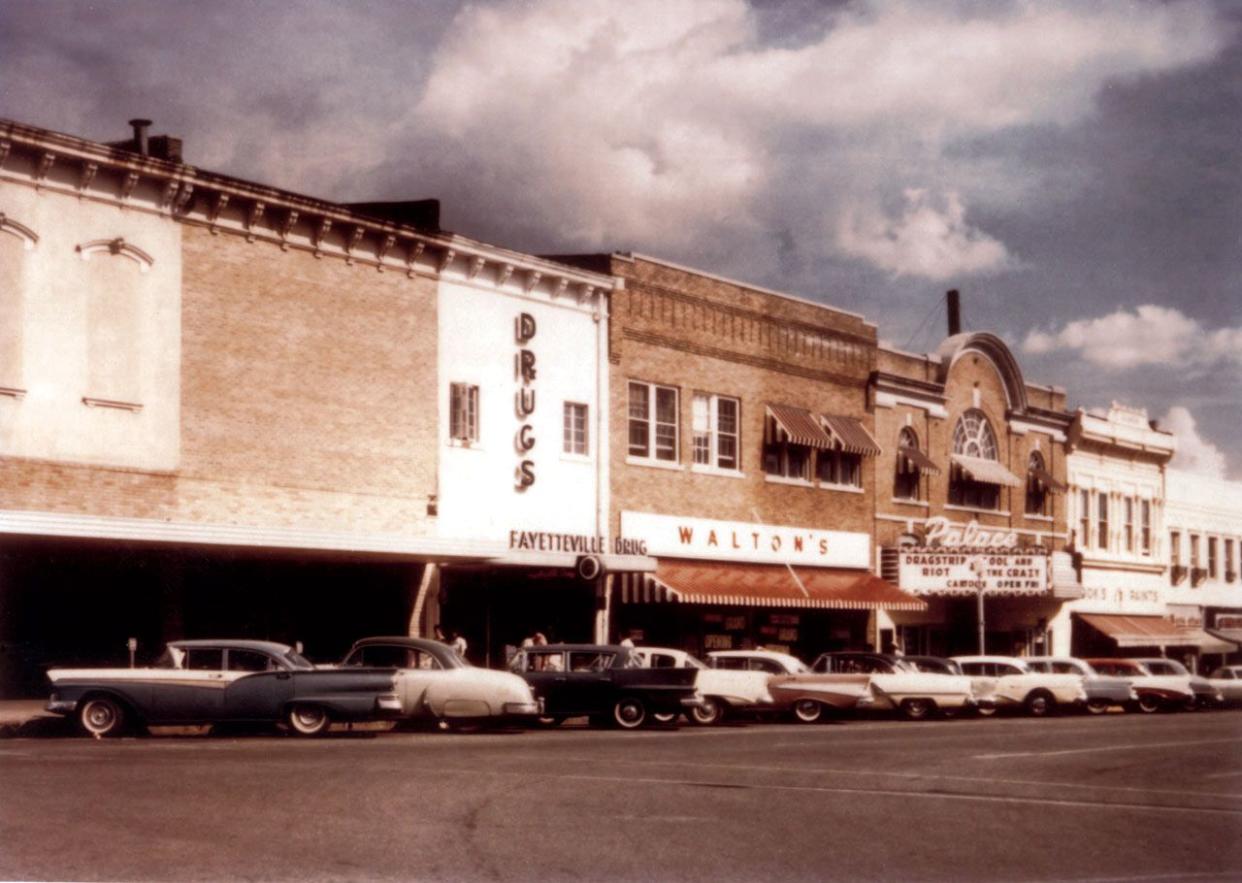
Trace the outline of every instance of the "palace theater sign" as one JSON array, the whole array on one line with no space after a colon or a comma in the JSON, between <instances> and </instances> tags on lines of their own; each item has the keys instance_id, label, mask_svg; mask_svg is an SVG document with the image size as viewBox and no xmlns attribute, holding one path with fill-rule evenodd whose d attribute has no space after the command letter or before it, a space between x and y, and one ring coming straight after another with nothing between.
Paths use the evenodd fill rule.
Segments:
<instances>
[{"instance_id":1,"label":"palace theater sign","mask_svg":"<svg viewBox=\"0 0 1242 883\"><path fill-rule=\"evenodd\" d=\"M899 548L898 555L900 588L917 594L972 595L982 590L985 594L1010 595L1039 595L1049 591L1049 552L1041 547L1017 547L1014 532L983 529L973 522L963 526L954 524L940 517L928 520L925 532L925 546Z\"/></svg>"}]
</instances>

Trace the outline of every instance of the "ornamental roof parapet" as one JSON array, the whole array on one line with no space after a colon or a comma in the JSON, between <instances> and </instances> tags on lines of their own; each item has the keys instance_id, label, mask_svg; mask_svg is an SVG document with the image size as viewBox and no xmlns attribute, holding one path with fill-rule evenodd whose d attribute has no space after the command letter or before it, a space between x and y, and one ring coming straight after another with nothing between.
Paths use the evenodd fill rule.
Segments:
<instances>
[{"instance_id":1,"label":"ornamental roof parapet","mask_svg":"<svg viewBox=\"0 0 1242 883\"><path fill-rule=\"evenodd\" d=\"M108 145L7 120L0 120L0 180L161 216L218 234L242 236L249 242L261 242L389 272L448 279L523 294L534 294L571 299L581 305L603 306L607 294L622 286L621 279L482 242L448 231L424 229L373 216L339 204Z\"/></svg>"}]
</instances>

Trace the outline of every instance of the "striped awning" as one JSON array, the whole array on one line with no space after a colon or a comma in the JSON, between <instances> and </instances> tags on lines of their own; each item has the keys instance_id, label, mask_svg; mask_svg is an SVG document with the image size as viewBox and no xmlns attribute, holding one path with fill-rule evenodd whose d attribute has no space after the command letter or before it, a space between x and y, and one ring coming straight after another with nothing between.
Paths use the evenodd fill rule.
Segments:
<instances>
[{"instance_id":1,"label":"striped awning","mask_svg":"<svg viewBox=\"0 0 1242 883\"><path fill-rule=\"evenodd\" d=\"M898 452L911 466L931 475L939 475L941 471L938 465L928 456L918 448L907 446L899 446Z\"/></svg>"},{"instance_id":2,"label":"striped awning","mask_svg":"<svg viewBox=\"0 0 1242 883\"><path fill-rule=\"evenodd\" d=\"M834 440L836 448L845 452L865 456L878 456L881 452L881 448L863 424L856 418L838 415L821 415L822 424Z\"/></svg>"},{"instance_id":3,"label":"striped awning","mask_svg":"<svg viewBox=\"0 0 1242 883\"><path fill-rule=\"evenodd\" d=\"M1031 475L1035 477L1037 481L1049 491L1053 493L1063 494L1067 489L1067 485L1057 480L1046 470L1041 467L1033 466L1029 471Z\"/></svg>"},{"instance_id":4,"label":"striped awning","mask_svg":"<svg viewBox=\"0 0 1242 883\"><path fill-rule=\"evenodd\" d=\"M997 461L955 453L951 455L952 461L976 481L1013 487L1021 487L1025 484Z\"/></svg>"},{"instance_id":5,"label":"striped awning","mask_svg":"<svg viewBox=\"0 0 1242 883\"><path fill-rule=\"evenodd\" d=\"M1078 615L1083 621L1115 642L1119 648L1140 647L1196 646L1193 636L1187 635L1187 630L1178 626L1165 617L1150 615L1143 616L1110 614L1091 614L1083 613Z\"/></svg>"},{"instance_id":6,"label":"striped awning","mask_svg":"<svg viewBox=\"0 0 1242 883\"><path fill-rule=\"evenodd\" d=\"M766 404L767 413L775 422L778 430L786 436L784 440L791 443L823 449L831 449L833 445L832 439L810 411L792 406L775 404Z\"/></svg>"},{"instance_id":7,"label":"striped awning","mask_svg":"<svg viewBox=\"0 0 1242 883\"><path fill-rule=\"evenodd\" d=\"M655 574L622 574L620 600L624 603L662 603L711 604L798 608L925 611L926 602L897 588L879 577L864 571L745 563L660 560Z\"/></svg>"}]
</instances>

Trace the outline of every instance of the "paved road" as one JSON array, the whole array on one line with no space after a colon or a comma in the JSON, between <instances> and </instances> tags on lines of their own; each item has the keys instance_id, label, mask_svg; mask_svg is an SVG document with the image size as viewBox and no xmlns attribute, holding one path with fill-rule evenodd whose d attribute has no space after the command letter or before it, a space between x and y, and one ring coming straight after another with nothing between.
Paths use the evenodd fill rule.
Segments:
<instances>
[{"instance_id":1,"label":"paved road","mask_svg":"<svg viewBox=\"0 0 1242 883\"><path fill-rule=\"evenodd\" d=\"M435 880L1054 880L1137 881L1242 879L1242 711L1176 715L992 719L918 723L871 721L812 726L765 725L627 733L579 730L497 734L353 734L308 741L287 737L158 737L97 742L75 737L0 741L0 878L32 880L364 879Z\"/></svg>"}]
</instances>

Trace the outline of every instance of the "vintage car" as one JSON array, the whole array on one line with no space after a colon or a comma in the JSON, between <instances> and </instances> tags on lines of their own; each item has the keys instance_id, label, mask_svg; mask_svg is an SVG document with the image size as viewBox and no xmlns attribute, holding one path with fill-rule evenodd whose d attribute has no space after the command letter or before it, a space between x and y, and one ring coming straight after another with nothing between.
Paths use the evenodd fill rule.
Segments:
<instances>
[{"instance_id":1,"label":"vintage car","mask_svg":"<svg viewBox=\"0 0 1242 883\"><path fill-rule=\"evenodd\" d=\"M903 664L918 671L924 672L955 675L963 675L960 666L951 659L943 657L924 655L905 655L901 657Z\"/></svg>"},{"instance_id":2,"label":"vintage car","mask_svg":"<svg viewBox=\"0 0 1242 883\"><path fill-rule=\"evenodd\" d=\"M822 719L826 713L866 707L873 701L869 676L857 674L845 675L815 673L798 658L782 652L756 649L744 650L715 651L708 654L710 666L726 670L766 672L771 675L768 688L778 708L790 710L797 720L806 723L813 723Z\"/></svg>"},{"instance_id":3,"label":"vintage car","mask_svg":"<svg viewBox=\"0 0 1242 883\"><path fill-rule=\"evenodd\" d=\"M923 720L939 712L950 716L975 706L972 679L961 675L921 671L895 655L864 652L843 651L821 654L812 665L813 671L843 674L869 674L874 709L897 710L908 720Z\"/></svg>"},{"instance_id":4,"label":"vintage car","mask_svg":"<svg viewBox=\"0 0 1242 883\"><path fill-rule=\"evenodd\" d=\"M1195 707L1195 696L1187 675L1154 675L1134 660L1118 658L1087 658L1086 662L1101 675L1128 679L1137 696L1133 708L1144 713L1150 713L1162 710L1177 710Z\"/></svg>"},{"instance_id":5,"label":"vintage car","mask_svg":"<svg viewBox=\"0 0 1242 883\"><path fill-rule=\"evenodd\" d=\"M402 718L413 721L436 721L452 723L495 723L507 720L518 721L537 717L541 710L527 682L515 674L474 667L446 644L433 640L399 637L369 637L356 641L341 663L340 668L396 668L395 690L400 699Z\"/></svg>"},{"instance_id":6,"label":"vintage car","mask_svg":"<svg viewBox=\"0 0 1242 883\"><path fill-rule=\"evenodd\" d=\"M734 671L710 668L683 650L657 647L638 647L633 650L634 655L646 666L652 668L691 668L697 672L695 683L703 701L700 705L689 709L687 715L692 722L702 725L718 724L727 715L743 711L755 711L774 708L775 702L768 688L770 675L756 671Z\"/></svg>"},{"instance_id":7,"label":"vintage car","mask_svg":"<svg viewBox=\"0 0 1242 883\"><path fill-rule=\"evenodd\" d=\"M1048 674L1031 670L1022 659L1016 657L979 655L952 657L959 665L964 673L972 678L976 695L981 702L980 711L987 714L988 707L984 702L990 699L995 708L1021 708L1031 716L1043 716L1053 713L1061 706L1085 707L1087 697L1080 677L1076 675Z\"/></svg>"},{"instance_id":8,"label":"vintage car","mask_svg":"<svg viewBox=\"0 0 1242 883\"><path fill-rule=\"evenodd\" d=\"M46 710L61 715L75 715L84 731L97 737L117 735L129 724L142 725L285 722L294 733L311 736L323 734L334 720L351 721L393 717L400 712L400 701L395 691L395 672L391 669L319 669L286 644L252 640L184 640L169 643L159 661L151 668L50 669L48 674L53 690Z\"/></svg>"},{"instance_id":9,"label":"vintage car","mask_svg":"<svg viewBox=\"0 0 1242 883\"><path fill-rule=\"evenodd\" d=\"M1203 709L1212 709L1221 707L1223 700L1221 693L1212 685L1208 679L1190 672L1177 660L1159 657L1151 658L1131 658L1146 674L1155 677L1184 678L1194 696L1194 701L1188 705L1188 709L1198 708Z\"/></svg>"},{"instance_id":10,"label":"vintage car","mask_svg":"<svg viewBox=\"0 0 1242 883\"><path fill-rule=\"evenodd\" d=\"M1223 703L1231 705L1242 704L1242 665L1230 665L1215 669L1210 675L1208 680L1221 694Z\"/></svg>"},{"instance_id":11,"label":"vintage car","mask_svg":"<svg viewBox=\"0 0 1242 883\"><path fill-rule=\"evenodd\" d=\"M1023 657L1023 661L1031 670L1051 674L1069 674L1081 677L1086 697L1086 710L1093 714L1102 714L1114 707L1131 708L1138 702L1138 696L1129 680L1121 677L1104 676L1095 671L1085 660L1071 657Z\"/></svg>"},{"instance_id":12,"label":"vintage car","mask_svg":"<svg viewBox=\"0 0 1242 883\"><path fill-rule=\"evenodd\" d=\"M542 723L555 725L569 717L586 715L594 725L611 724L624 729L634 729L643 725L654 714L678 714L692 710L702 702L695 685L697 670L690 668L649 668L644 666L632 647L618 645L550 644L522 647L510 661L510 670L523 678L543 705Z\"/></svg>"}]
</instances>

